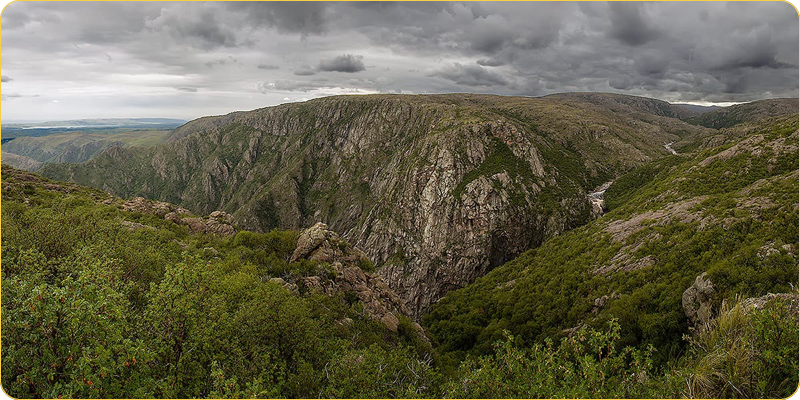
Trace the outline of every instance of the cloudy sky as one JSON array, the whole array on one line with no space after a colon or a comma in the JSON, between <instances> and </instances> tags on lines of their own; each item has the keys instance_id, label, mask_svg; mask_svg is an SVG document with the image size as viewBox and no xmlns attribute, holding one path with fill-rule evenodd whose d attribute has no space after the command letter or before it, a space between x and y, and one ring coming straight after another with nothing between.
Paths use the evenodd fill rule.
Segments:
<instances>
[{"instance_id":1,"label":"cloudy sky","mask_svg":"<svg viewBox=\"0 0 800 400\"><path fill-rule=\"evenodd\" d=\"M479 2L457 3L353 3L307 2L285 3L187 2L18 2L8 5L2 13L2 111L4 120L48 120L74 118L135 117L170 117L187 119L336 94L473 92L532 96L571 91L600 91L642 95L675 102L715 103L798 96L798 14L790 4L778 2L528 3Z\"/></svg>"}]
</instances>

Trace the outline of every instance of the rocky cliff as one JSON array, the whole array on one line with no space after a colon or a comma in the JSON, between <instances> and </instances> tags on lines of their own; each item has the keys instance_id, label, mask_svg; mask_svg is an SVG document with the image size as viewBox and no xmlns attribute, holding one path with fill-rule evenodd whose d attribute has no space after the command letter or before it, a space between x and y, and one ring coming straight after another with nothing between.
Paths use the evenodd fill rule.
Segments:
<instances>
[{"instance_id":1,"label":"rocky cliff","mask_svg":"<svg viewBox=\"0 0 800 400\"><path fill-rule=\"evenodd\" d=\"M492 351L491 343L502 338L506 329L520 340L536 341L574 332L582 326L603 327L612 317L621 323L625 343L673 343L678 347L681 336L704 325L715 315L722 300L794 291L798 274L797 220L798 212L798 117L794 115L765 120L758 126L729 128L718 133L736 139L722 146L707 149L703 143L697 151L668 156L616 178L603 195L610 209L597 219L561 235L495 269L467 287L452 291L434 305L423 319L423 325L440 344L440 351L457 355L467 352L482 354Z\"/></svg>"},{"instance_id":2,"label":"rocky cliff","mask_svg":"<svg viewBox=\"0 0 800 400\"><path fill-rule=\"evenodd\" d=\"M525 250L591 219L591 205L586 192L612 177L668 153L661 145L707 132L677 118L682 110L652 99L600 94L525 98L473 95L401 96L342 96L194 120L175 130L168 143L151 149L113 149L85 164L47 166L42 172L47 176L91 185L124 196L141 196L176 203L200 215L217 209L231 213L236 224L246 229L266 231L275 227L298 229L322 220L376 262L380 276L396 291L416 318L448 291L466 285Z\"/></svg>"}]
</instances>

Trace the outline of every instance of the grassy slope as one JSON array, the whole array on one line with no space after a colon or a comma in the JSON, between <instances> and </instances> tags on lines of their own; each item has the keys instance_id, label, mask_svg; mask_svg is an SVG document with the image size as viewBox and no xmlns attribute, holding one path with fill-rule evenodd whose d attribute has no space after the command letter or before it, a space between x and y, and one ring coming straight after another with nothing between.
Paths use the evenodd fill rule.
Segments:
<instances>
[{"instance_id":1,"label":"grassy slope","mask_svg":"<svg viewBox=\"0 0 800 400\"><path fill-rule=\"evenodd\" d=\"M729 128L741 123L771 117L797 112L798 108L798 98L785 98L783 99L774 99L736 105L719 109L692 117L687 119L687 121L694 124L716 129Z\"/></svg>"},{"instance_id":2,"label":"grassy slope","mask_svg":"<svg viewBox=\"0 0 800 400\"><path fill-rule=\"evenodd\" d=\"M397 334L364 316L359 303L348 296L331 297L310 292L292 293L268 279L274 277L325 275L328 265L305 261L288 263L298 236L297 232L275 231L265 234L242 232L231 238L189 234L187 228L148 214L122 211L119 198L106 205L111 196L103 191L50 180L2 166L2 244L3 388L14 397L252 397L358 397L357 393L377 397L406 397L421 393L432 385L426 381L415 382L414 374L430 380L429 346L421 342L409 319L402 319ZM367 358L364 368L340 360ZM410 386L397 387L390 381L401 376ZM377 375L371 363L381 363L383 375Z\"/></svg>"},{"instance_id":3,"label":"grassy slope","mask_svg":"<svg viewBox=\"0 0 800 400\"><path fill-rule=\"evenodd\" d=\"M720 299L739 294L752 295L789 291L789 284L797 281L797 199L798 193L796 117L788 117L749 134L762 135L765 139L740 154L701 165L702 160L731 148L733 144L699 152L690 157L672 157L636 170L618 180L605 194L614 209L599 220L555 238L495 270L466 288L451 292L436 305L424 321L439 343L441 352L456 359L468 354L485 354L506 328L525 344L563 335L562 330L585 324L600 326L614 316L622 324L622 342L626 344L654 344L659 348L661 361L682 348L681 335L688 331L681 304L681 295L699 273L707 271L717 286ZM630 223L627 237L616 239L608 230L625 225ZM598 312L593 311L595 300L604 296L611 297Z\"/></svg>"}]
</instances>

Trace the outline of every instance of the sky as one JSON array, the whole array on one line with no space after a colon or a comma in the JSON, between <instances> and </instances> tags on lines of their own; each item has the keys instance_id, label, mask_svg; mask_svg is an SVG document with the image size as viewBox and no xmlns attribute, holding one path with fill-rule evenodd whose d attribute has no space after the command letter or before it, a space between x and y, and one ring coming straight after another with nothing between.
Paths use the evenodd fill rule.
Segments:
<instances>
[{"instance_id":1,"label":"sky","mask_svg":"<svg viewBox=\"0 0 800 400\"><path fill-rule=\"evenodd\" d=\"M98 2L13 2L4 9L0 23L1 57L0 109L4 121L126 117L157 117L189 119L338 94L401 93L413 94L463 92L532 96L575 91L614 92L696 104L743 102L767 98L798 96L798 13L790 4L778 2L407 2Z\"/></svg>"}]
</instances>

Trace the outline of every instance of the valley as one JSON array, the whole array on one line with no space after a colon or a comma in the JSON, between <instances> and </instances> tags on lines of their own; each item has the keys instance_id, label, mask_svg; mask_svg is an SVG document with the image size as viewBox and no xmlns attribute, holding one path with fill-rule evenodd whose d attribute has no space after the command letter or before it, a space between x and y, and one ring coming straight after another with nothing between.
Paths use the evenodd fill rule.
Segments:
<instances>
[{"instance_id":1,"label":"valley","mask_svg":"<svg viewBox=\"0 0 800 400\"><path fill-rule=\"evenodd\" d=\"M610 94L567 94L533 98L472 95L391 96L343 96L195 120L175 130L164 145L148 149L115 149L81 165L45 165L42 175L97 187L124 197L139 196L171 202L201 214L220 209L232 214L237 224L247 229L266 232L276 227L298 229L323 221L364 251L379 267L380 274L405 302L417 319L449 290L463 287L513 257L591 219L591 207L585 199L588 191L612 177L669 154L660 144L674 140L676 148L713 133L709 128L694 126L676 117L690 115L686 109L655 100Z\"/></svg>"},{"instance_id":2,"label":"valley","mask_svg":"<svg viewBox=\"0 0 800 400\"><path fill-rule=\"evenodd\" d=\"M769 100L698 112L657 100L605 93L571 93L532 98L465 94L337 96L190 121L142 146L109 148L82 162L45 164L34 174L3 166L3 326L15 327L4 336L3 385L25 396L248 397L531 397L782 397L797 387L798 173L798 99ZM55 376L26 360L42 326L58 345L36 354L53 361ZM99 298L110 298L96 319L71 314L63 303L100 307ZM737 343L751 346L735 360L719 361ZM81 335L89 347L73 348L63 331ZM135 384L122 388L109 370ZM729 323L742 324L734 333L723 329ZM80 368L71 357L83 356Z\"/></svg>"},{"instance_id":3,"label":"valley","mask_svg":"<svg viewBox=\"0 0 800 400\"><path fill-rule=\"evenodd\" d=\"M61 121L22 124L18 123L4 124L2 138L4 163L24 170L37 171L44 163L79 163L90 159L113 147L150 146L164 142L173 128L181 125L186 121L170 119L148 118L136 119L104 119Z\"/></svg>"}]
</instances>

